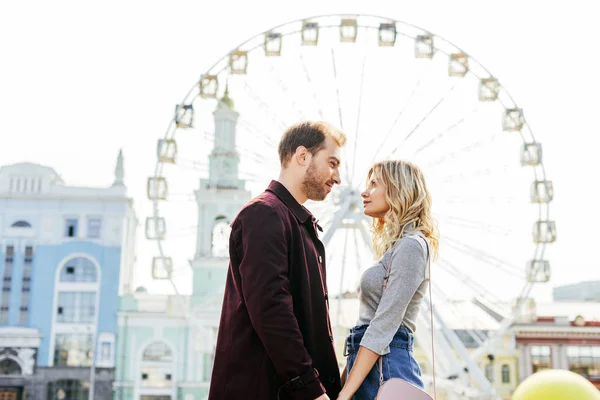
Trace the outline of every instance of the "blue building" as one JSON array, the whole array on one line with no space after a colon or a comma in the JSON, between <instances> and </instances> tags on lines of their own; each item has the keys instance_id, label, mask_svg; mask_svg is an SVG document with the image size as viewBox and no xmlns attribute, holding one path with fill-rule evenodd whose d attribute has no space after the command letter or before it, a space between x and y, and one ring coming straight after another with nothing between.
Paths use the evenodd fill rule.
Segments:
<instances>
[{"instance_id":1,"label":"blue building","mask_svg":"<svg viewBox=\"0 0 600 400\"><path fill-rule=\"evenodd\" d=\"M25 162L0 168L0 280L2 288L0 295L0 399L18 400L23 399L57 400L76 399L111 399L114 374L119 295L131 291L137 220L123 182L123 156L119 153L113 186L106 188L72 187L66 185L54 169Z\"/></svg>"}]
</instances>

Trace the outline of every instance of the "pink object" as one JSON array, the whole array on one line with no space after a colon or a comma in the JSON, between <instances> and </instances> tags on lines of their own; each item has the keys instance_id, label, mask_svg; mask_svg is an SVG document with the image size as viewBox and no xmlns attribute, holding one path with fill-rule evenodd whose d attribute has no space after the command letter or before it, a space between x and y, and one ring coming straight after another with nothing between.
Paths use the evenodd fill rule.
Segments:
<instances>
[{"instance_id":1,"label":"pink object","mask_svg":"<svg viewBox=\"0 0 600 400\"><path fill-rule=\"evenodd\" d=\"M376 400L432 400L432 397L428 393L400 378L391 378L384 383L380 388L377 395Z\"/></svg>"}]
</instances>

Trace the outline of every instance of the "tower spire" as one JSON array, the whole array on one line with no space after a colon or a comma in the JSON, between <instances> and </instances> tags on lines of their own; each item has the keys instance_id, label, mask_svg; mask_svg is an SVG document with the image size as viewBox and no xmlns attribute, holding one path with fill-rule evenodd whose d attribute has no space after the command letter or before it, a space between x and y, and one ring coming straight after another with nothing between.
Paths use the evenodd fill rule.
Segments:
<instances>
[{"instance_id":1,"label":"tower spire","mask_svg":"<svg viewBox=\"0 0 600 400\"><path fill-rule=\"evenodd\" d=\"M224 108L222 107L227 106L230 110L234 110L234 104L233 100L229 97L228 82L226 82L226 85L224 94L222 98L220 99L219 104L219 108Z\"/></svg>"},{"instance_id":2,"label":"tower spire","mask_svg":"<svg viewBox=\"0 0 600 400\"><path fill-rule=\"evenodd\" d=\"M115 180L113 184L113 186L120 185L124 185L124 160L123 156L122 149L120 149L119 152L115 169Z\"/></svg>"}]
</instances>

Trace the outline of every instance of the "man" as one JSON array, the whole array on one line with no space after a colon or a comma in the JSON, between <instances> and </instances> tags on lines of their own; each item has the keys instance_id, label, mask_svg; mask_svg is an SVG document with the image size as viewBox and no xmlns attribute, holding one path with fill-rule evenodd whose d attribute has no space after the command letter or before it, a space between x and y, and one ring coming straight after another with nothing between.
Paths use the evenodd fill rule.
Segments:
<instances>
[{"instance_id":1,"label":"man","mask_svg":"<svg viewBox=\"0 0 600 400\"><path fill-rule=\"evenodd\" d=\"M253 199L242 209L231 225L230 248L230 264L227 279L210 389L209 400L315 400L336 399L341 387L328 310L324 246L318 238L319 227L315 218L302 204L309 200L324 200L334 185L341 183L339 171L340 161L339 149L346 143L345 134L322 122L303 122L292 126L284 133L279 144L281 171L278 181L272 181L264 193Z\"/></svg>"}]
</instances>

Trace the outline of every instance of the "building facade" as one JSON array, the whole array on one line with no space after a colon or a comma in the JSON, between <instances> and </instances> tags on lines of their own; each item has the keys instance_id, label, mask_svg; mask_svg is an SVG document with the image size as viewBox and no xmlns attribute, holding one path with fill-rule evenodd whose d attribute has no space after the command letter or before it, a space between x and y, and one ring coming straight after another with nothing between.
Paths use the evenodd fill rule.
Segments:
<instances>
[{"instance_id":1,"label":"building facade","mask_svg":"<svg viewBox=\"0 0 600 400\"><path fill-rule=\"evenodd\" d=\"M582 375L600 389L600 308L596 302L555 302L535 305L535 312L530 318L521 320L512 327L519 353L519 382L536 372L545 369L567 369Z\"/></svg>"},{"instance_id":2,"label":"building facade","mask_svg":"<svg viewBox=\"0 0 600 400\"><path fill-rule=\"evenodd\" d=\"M119 313L119 326L117 354L117 366L114 387L114 400L140 399L145 400L161 400L180 399L185 400L202 399L207 396L211 362L203 351L197 347L199 330L190 320L186 314L189 304L189 296L175 296L148 294L144 288L138 288L135 293L127 294L121 298L121 309Z\"/></svg>"},{"instance_id":3,"label":"building facade","mask_svg":"<svg viewBox=\"0 0 600 400\"><path fill-rule=\"evenodd\" d=\"M130 290L135 249L134 243L137 220L124 186L123 156L119 153L113 186L106 188L72 187L67 185L53 169L30 163L16 164L0 168L0 273L2 285L0 296L0 398L13 400L24 399L86 399L92 389L96 400L112 398L112 380L114 376L119 293Z\"/></svg>"}]
</instances>

